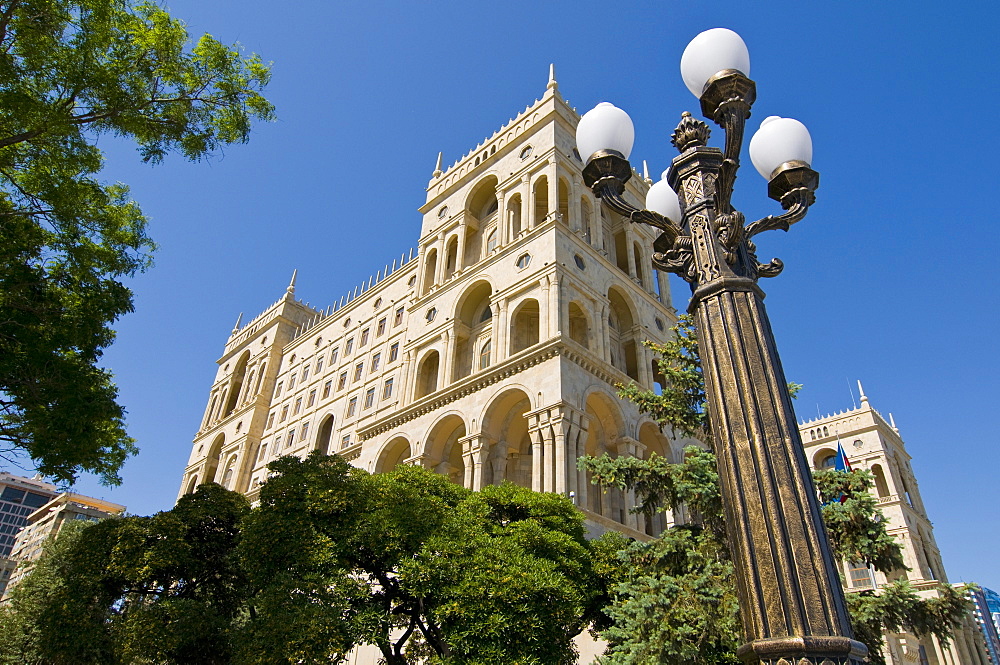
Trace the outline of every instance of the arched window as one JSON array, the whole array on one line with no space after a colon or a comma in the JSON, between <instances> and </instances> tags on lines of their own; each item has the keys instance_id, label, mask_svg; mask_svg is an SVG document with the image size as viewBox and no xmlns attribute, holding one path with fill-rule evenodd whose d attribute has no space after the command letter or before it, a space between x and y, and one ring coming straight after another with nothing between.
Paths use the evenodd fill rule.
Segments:
<instances>
[{"instance_id":1,"label":"arched window","mask_svg":"<svg viewBox=\"0 0 1000 665\"><path fill-rule=\"evenodd\" d=\"M587 318L581 306L575 302L569 303L569 335L571 339L586 348L589 348L589 335Z\"/></svg>"},{"instance_id":2,"label":"arched window","mask_svg":"<svg viewBox=\"0 0 1000 665\"><path fill-rule=\"evenodd\" d=\"M545 175L538 178L534 187L534 202L533 210L534 216L532 226L534 228L543 223L548 213L548 183Z\"/></svg>"},{"instance_id":3,"label":"arched window","mask_svg":"<svg viewBox=\"0 0 1000 665\"><path fill-rule=\"evenodd\" d=\"M612 289L608 295L609 302L608 325L608 346L611 364L626 374L634 380L639 381L637 343L632 308L619 291Z\"/></svg>"},{"instance_id":4,"label":"arched window","mask_svg":"<svg viewBox=\"0 0 1000 665\"><path fill-rule=\"evenodd\" d=\"M486 248L487 254L491 253L497 248L498 244L498 234L497 229L493 228L488 234Z\"/></svg>"},{"instance_id":5,"label":"arched window","mask_svg":"<svg viewBox=\"0 0 1000 665\"><path fill-rule=\"evenodd\" d=\"M245 378L248 360L250 356L249 351L245 351L241 356L232 375L226 406L224 411L225 415L229 415L235 409L240 392Z\"/></svg>"},{"instance_id":6,"label":"arched window","mask_svg":"<svg viewBox=\"0 0 1000 665\"><path fill-rule=\"evenodd\" d=\"M423 286L423 293L426 294L434 284L436 275L437 250L433 248L428 251L425 266Z\"/></svg>"},{"instance_id":7,"label":"arched window","mask_svg":"<svg viewBox=\"0 0 1000 665\"><path fill-rule=\"evenodd\" d=\"M438 389L439 353L436 351L430 351L421 362L417 375L415 399L418 399L434 392Z\"/></svg>"},{"instance_id":8,"label":"arched window","mask_svg":"<svg viewBox=\"0 0 1000 665\"><path fill-rule=\"evenodd\" d=\"M455 314L457 324L455 342L453 347L452 375L449 380L459 380L482 368L480 364L480 353L483 343L492 337L493 314L490 304L493 288L489 282L483 280L473 284L460 298Z\"/></svg>"},{"instance_id":9,"label":"arched window","mask_svg":"<svg viewBox=\"0 0 1000 665\"><path fill-rule=\"evenodd\" d=\"M508 212L508 220L510 237L512 240L517 238L522 229L522 208L520 195L514 195L511 198L507 208Z\"/></svg>"},{"instance_id":10,"label":"arched window","mask_svg":"<svg viewBox=\"0 0 1000 665\"><path fill-rule=\"evenodd\" d=\"M491 340L487 340L482 345L479 354L479 370L485 369L490 366L491 346Z\"/></svg>"},{"instance_id":11,"label":"arched window","mask_svg":"<svg viewBox=\"0 0 1000 665\"><path fill-rule=\"evenodd\" d=\"M445 254L445 280L450 279L460 266L458 255L458 237L452 236L448 241Z\"/></svg>"},{"instance_id":12,"label":"arched window","mask_svg":"<svg viewBox=\"0 0 1000 665\"><path fill-rule=\"evenodd\" d=\"M646 272L644 268L643 252L638 242L633 245L634 253L634 259L636 271L636 277L645 289L647 285L646 280Z\"/></svg>"},{"instance_id":13,"label":"arched window","mask_svg":"<svg viewBox=\"0 0 1000 665\"><path fill-rule=\"evenodd\" d=\"M511 354L517 353L539 342L539 306L537 300L529 299L523 302L512 317L510 338L511 342Z\"/></svg>"},{"instance_id":14,"label":"arched window","mask_svg":"<svg viewBox=\"0 0 1000 665\"><path fill-rule=\"evenodd\" d=\"M333 450L333 433L334 419L332 415L328 415L322 422L319 428L315 445L315 450L329 456Z\"/></svg>"},{"instance_id":15,"label":"arched window","mask_svg":"<svg viewBox=\"0 0 1000 665\"><path fill-rule=\"evenodd\" d=\"M559 178L558 183L558 211L561 221L568 226L570 223L569 198L569 187L565 179Z\"/></svg>"},{"instance_id":16,"label":"arched window","mask_svg":"<svg viewBox=\"0 0 1000 665\"><path fill-rule=\"evenodd\" d=\"M584 240L589 244L593 244L595 235L593 227L593 212L591 204L587 198L583 197L581 200L581 230Z\"/></svg>"}]
</instances>

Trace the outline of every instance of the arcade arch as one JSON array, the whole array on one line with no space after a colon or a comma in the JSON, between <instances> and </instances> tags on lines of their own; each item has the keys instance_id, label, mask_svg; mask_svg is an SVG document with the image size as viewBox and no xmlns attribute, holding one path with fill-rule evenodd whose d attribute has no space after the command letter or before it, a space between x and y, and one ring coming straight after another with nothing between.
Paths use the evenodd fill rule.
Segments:
<instances>
[{"instance_id":1,"label":"arcade arch","mask_svg":"<svg viewBox=\"0 0 1000 665\"><path fill-rule=\"evenodd\" d=\"M456 337L454 364L454 380L458 380L489 365L488 356L484 367L482 362L483 346L489 343L493 332L493 313L489 302L493 291L491 284L485 280L472 285L460 299L455 311Z\"/></svg>"},{"instance_id":2,"label":"arcade arch","mask_svg":"<svg viewBox=\"0 0 1000 665\"><path fill-rule=\"evenodd\" d=\"M401 465L412 456L410 444L406 438L402 436L397 436L388 442L383 448L376 461L374 471L377 473L383 473L388 472Z\"/></svg>"},{"instance_id":3,"label":"arcade arch","mask_svg":"<svg viewBox=\"0 0 1000 665\"><path fill-rule=\"evenodd\" d=\"M482 422L482 431L489 446L482 459L480 486L492 484L500 484L504 479L522 487L531 488L533 476L541 471L533 468L532 446L529 434L529 425L526 415L530 408L530 398L522 389L512 388L502 393L494 399L487 409Z\"/></svg>"},{"instance_id":4,"label":"arcade arch","mask_svg":"<svg viewBox=\"0 0 1000 665\"><path fill-rule=\"evenodd\" d=\"M465 467L461 440L466 436L467 432L465 424L462 418L455 414L449 414L437 422L431 429L425 444L426 466L435 472L448 477L453 482L457 484L464 484L464 471Z\"/></svg>"}]
</instances>

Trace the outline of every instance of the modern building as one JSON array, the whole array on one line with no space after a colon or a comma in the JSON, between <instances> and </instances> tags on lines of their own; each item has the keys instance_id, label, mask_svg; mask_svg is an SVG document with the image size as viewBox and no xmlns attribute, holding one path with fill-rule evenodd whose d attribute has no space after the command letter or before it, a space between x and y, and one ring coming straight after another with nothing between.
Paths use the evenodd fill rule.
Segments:
<instances>
[{"instance_id":1,"label":"modern building","mask_svg":"<svg viewBox=\"0 0 1000 665\"><path fill-rule=\"evenodd\" d=\"M660 455L676 460L686 442L669 439L653 421L616 396L616 384L634 382L651 389L660 378L643 340L666 341L675 318L665 278L651 267L654 233L603 208L583 182L581 159L574 146L578 114L562 98L552 74L543 96L449 168L442 169L440 159L427 188L416 251L397 258L331 307L316 310L297 299L295 276L283 297L243 326L238 322L225 346L179 492L184 494L211 480L254 497L275 457L318 450L339 454L361 468L380 473L400 464L420 464L472 489L507 479L522 486L570 495L585 512L592 534L615 528L636 537L659 532L672 518L658 515L651 525L628 511L635 499L626 493L593 491L586 473L577 469L576 459L583 454ZM624 196L642 202L649 182L635 173Z\"/></svg>"},{"instance_id":2,"label":"modern building","mask_svg":"<svg viewBox=\"0 0 1000 665\"><path fill-rule=\"evenodd\" d=\"M891 414L887 422L872 406L859 381L861 404L858 408L800 423L800 431L807 457L816 469L832 468L836 461L838 444L842 445L853 469L865 469L873 474L878 507L888 521L887 531L901 543L906 570L898 570L886 575L861 563L843 562L843 575L848 592L875 591L890 581L907 579L922 597L932 597L938 594L939 585L948 583L941 555L935 543L932 524L927 516L905 446ZM965 624L948 646L944 647L934 636L921 638L909 633L886 634L886 661L894 665L917 663L924 665L984 665L990 661L974 617L970 613Z\"/></svg>"},{"instance_id":3,"label":"modern building","mask_svg":"<svg viewBox=\"0 0 1000 665\"><path fill-rule=\"evenodd\" d=\"M28 478L14 475L7 472L0 472L0 599L4 595L7 585L17 566L17 561L11 557L16 538L28 521L28 516L37 509L44 505L58 493L55 485L45 482L38 477Z\"/></svg>"},{"instance_id":4,"label":"modern building","mask_svg":"<svg viewBox=\"0 0 1000 665\"><path fill-rule=\"evenodd\" d=\"M1000 635L994 622L986 593L987 589L973 583L967 595L974 606L975 618L991 660L994 665L1000 664Z\"/></svg>"},{"instance_id":5,"label":"modern building","mask_svg":"<svg viewBox=\"0 0 1000 665\"><path fill-rule=\"evenodd\" d=\"M985 587L981 587L986 603L989 614L999 635L1000 633L1000 594L993 590Z\"/></svg>"},{"instance_id":6,"label":"modern building","mask_svg":"<svg viewBox=\"0 0 1000 665\"><path fill-rule=\"evenodd\" d=\"M27 518L27 524L18 535L10 557L17 562L17 568L10 578L6 591L7 595L32 571L34 562L41 556L44 543L50 538L57 536L65 523L75 520L95 521L123 514L125 506L107 501L70 492L66 492L58 495L31 513Z\"/></svg>"}]
</instances>

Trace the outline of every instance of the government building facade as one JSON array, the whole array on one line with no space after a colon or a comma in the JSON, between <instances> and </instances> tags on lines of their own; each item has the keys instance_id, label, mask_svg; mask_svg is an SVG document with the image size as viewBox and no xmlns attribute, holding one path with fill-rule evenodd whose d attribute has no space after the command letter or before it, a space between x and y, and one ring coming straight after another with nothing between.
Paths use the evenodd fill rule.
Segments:
<instances>
[{"instance_id":1,"label":"government building facade","mask_svg":"<svg viewBox=\"0 0 1000 665\"><path fill-rule=\"evenodd\" d=\"M321 311L296 299L294 276L283 297L245 325L238 323L227 342L181 485L181 495L210 480L254 498L267 473L266 465L280 456L320 450L372 472L385 472L400 464L420 464L472 489L507 480L524 487L570 496L585 513L591 534L615 528L635 537L657 533L671 522L671 515L658 515L650 522L630 512L635 497L617 490L598 491L576 464L580 455L660 455L675 461L688 441L673 439L616 394L616 384L635 382L649 389L662 379L643 340L666 341L675 318L665 278L650 265L654 233L603 209L583 182L582 162L574 144L578 115L562 98L552 74L543 97L445 171L439 163L428 186L417 251L397 258L347 297ZM625 196L642 203L649 181L633 176Z\"/></svg>"},{"instance_id":2,"label":"government building facade","mask_svg":"<svg viewBox=\"0 0 1000 665\"><path fill-rule=\"evenodd\" d=\"M654 233L603 208L583 182L581 157L575 149L575 129L580 117L561 96L552 73L543 97L447 169L437 166L428 185L417 249L394 259L354 291L323 311L297 299L295 275L283 296L245 325L238 321L226 343L180 487L180 496L212 480L255 499L272 460L287 454L335 453L369 472L384 472L402 464L419 464L473 490L506 480L531 489L568 495L584 513L592 536L612 528L639 539L656 535L675 521L670 512L647 519L628 510L636 504L630 492L597 489L576 462L582 455L658 455L679 463L683 447L698 442L673 436L616 394L616 385L634 383L651 390L664 381L643 341L666 342L676 318L665 277L651 266ZM901 438L864 400L861 409L802 424L802 438L817 469L828 465L839 437L854 465L875 473L879 503L904 547L909 574L899 570L925 595L946 578ZM887 661L930 665L985 665L981 647L966 630L947 649L934 639L904 634L887 635ZM890 578L845 561L844 576L849 591L874 590ZM637 205L644 201L650 181L634 173L624 195ZM378 655L362 649L350 654L351 663L375 663ZM600 645L580 643L582 663L600 652Z\"/></svg>"}]
</instances>

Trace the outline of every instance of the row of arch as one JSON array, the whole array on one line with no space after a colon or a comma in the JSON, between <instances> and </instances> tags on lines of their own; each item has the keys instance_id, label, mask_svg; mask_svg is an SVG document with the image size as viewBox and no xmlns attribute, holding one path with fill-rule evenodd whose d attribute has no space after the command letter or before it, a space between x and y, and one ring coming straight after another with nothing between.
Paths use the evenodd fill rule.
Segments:
<instances>
[{"instance_id":1,"label":"row of arch","mask_svg":"<svg viewBox=\"0 0 1000 665\"><path fill-rule=\"evenodd\" d=\"M251 363L250 351L246 350L239 357L232 373L224 384L213 389L209 402L209 406L203 419L202 428L206 427L233 413L236 408L248 402L259 393L264 386L264 381L267 363L264 358Z\"/></svg>"}]
</instances>

